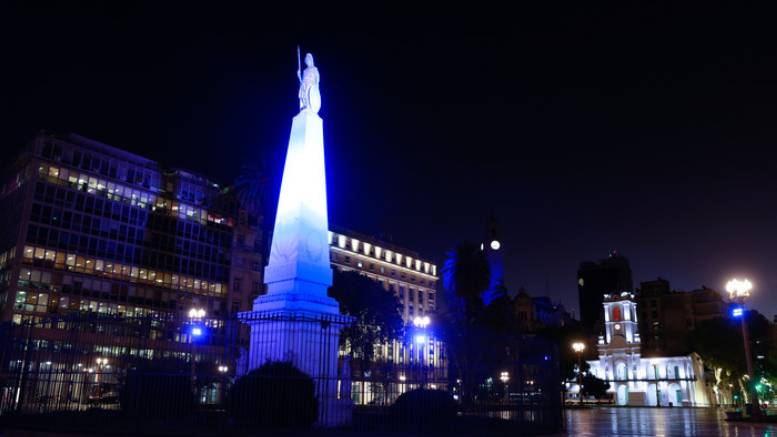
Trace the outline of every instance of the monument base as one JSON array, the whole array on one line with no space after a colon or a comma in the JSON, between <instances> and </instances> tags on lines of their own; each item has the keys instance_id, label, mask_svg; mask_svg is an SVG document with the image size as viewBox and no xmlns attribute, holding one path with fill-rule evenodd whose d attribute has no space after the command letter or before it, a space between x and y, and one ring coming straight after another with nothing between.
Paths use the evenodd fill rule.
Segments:
<instances>
[{"instance_id":1,"label":"monument base","mask_svg":"<svg viewBox=\"0 0 777 437\"><path fill-rule=\"evenodd\" d=\"M247 371L255 369L270 361L282 361L289 362L312 378L315 383L315 392L319 406L318 427L332 427L350 424L352 417L352 403L349 395L350 387L346 391L342 386L350 383L350 372L338 368L340 331L351 323L353 318L341 314L324 313L302 308L301 301L296 309L262 310L263 304L262 299L269 296L260 296L256 301L254 307L255 311L239 313L239 317L242 322L249 325L251 329ZM273 298L269 307L276 307L277 303Z\"/></svg>"}]
</instances>

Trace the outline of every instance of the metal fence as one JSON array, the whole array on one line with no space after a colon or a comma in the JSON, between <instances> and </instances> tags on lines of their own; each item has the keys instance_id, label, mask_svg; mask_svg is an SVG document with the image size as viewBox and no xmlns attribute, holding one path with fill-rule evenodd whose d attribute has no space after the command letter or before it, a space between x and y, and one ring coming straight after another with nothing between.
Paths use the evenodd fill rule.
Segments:
<instances>
[{"instance_id":1,"label":"metal fence","mask_svg":"<svg viewBox=\"0 0 777 437\"><path fill-rule=\"evenodd\" d=\"M236 320L206 321L113 318L81 316L53 317L0 326L0 421L8 426L72 428L83 434L115 428L136 434L192 431L219 436L228 427L236 432L260 428L315 427L337 408L348 416L336 424L347 429L389 432L418 428L451 434L532 432L551 432L561 427L561 404L556 351L552 344L536 338L523 340L519 359L504 364L510 380L500 380L497 374L481 383L476 397L467 403L458 398L461 382L452 377L444 357L429 358L429 352L416 344L382 345L384 352L369 360L349 350L348 343L334 337L339 351L335 362L288 356L251 372L246 327ZM321 351L340 329L329 320L303 320L275 316L265 321L276 324L274 330L263 330L264 340L253 338L253 342L279 342L292 331L311 331L321 335L303 337L309 344L295 350ZM421 388L426 389L420 396L403 395Z\"/></svg>"}]
</instances>

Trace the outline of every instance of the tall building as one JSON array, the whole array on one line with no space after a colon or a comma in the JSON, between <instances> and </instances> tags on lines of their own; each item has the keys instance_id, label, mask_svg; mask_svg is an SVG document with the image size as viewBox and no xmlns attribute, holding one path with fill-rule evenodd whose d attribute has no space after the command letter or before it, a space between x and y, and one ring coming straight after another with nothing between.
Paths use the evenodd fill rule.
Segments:
<instances>
[{"instance_id":1,"label":"tall building","mask_svg":"<svg viewBox=\"0 0 777 437\"><path fill-rule=\"evenodd\" d=\"M596 262L590 261L582 262L578 271L578 287L581 325L590 333L594 333L601 322L601 309L604 295L633 290L632 273L628 259L613 251L608 258Z\"/></svg>"},{"instance_id":2,"label":"tall building","mask_svg":"<svg viewBox=\"0 0 777 437\"><path fill-rule=\"evenodd\" d=\"M642 282L637 292L637 300L640 305L640 328L643 333L643 350L646 355L677 354L685 354L690 353L686 340L687 336L699 322L716 318L722 318L726 316L729 304L725 302L721 294L715 290L705 287L687 292L671 290L669 281L660 278L650 281Z\"/></svg>"},{"instance_id":3,"label":"tall building","mask_svg":"<svg viewBox=\"0 0 777 437\"><path fill-rule=\"evenodd\" d=\"M146 317L157 320L184 320L192 307L205 310L205 323L214 330L221 329L224 319L251 307L253 297L261 291L262 245L260 220L238 207L233 195L207 178L185 170L166 168L157 162L75 134L61 135L42 132L20 154L3 175L0 193L0 254L0 320L16 323L64 314L135 317ZM174 349L188 338L182 326L156 334Z\"/></svg>"}]
</instances>

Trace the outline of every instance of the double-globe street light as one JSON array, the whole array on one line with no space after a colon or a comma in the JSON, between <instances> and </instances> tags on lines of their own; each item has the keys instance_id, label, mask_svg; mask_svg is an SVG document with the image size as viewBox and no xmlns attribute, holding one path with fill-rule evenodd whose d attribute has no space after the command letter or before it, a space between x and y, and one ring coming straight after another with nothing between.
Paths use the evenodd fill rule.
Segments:
<instances>
[{"instance_id":1,"label":"double-globe street light","mask_svg":"<svg viewBox=\"0 0 777 437\"><path fill-rule=\"evenodd\" d=\"M201 308L192 308L188 311L188 315L190 323L190 330L189 334L190 346L191 377L192 392L197 396L196 373L195 350L195 341L203 335L203 328L198 322L202 321L206 315L205 309Z\"/></svg>"},{"instance_id":2,"label":"double-globe street light","mask_svg":"<svg viewBox=\"0 0 777 437\"><path fill-rule=\"evenodd\" d=\"M507 402L509 401L509 384L508 384L510 379L509 372L505 371L501 371L499 379L504 385L504 401Z\"/></svg>"},{"instance_id":3,"label":"double-globe street light","mask_svg":"<svg viewBox=\"0 0 777 437\"><path fill-rule=\"evenodd\" d=\"M583 401L583 392L582 369L582 352L586 349L585 343L578 341L572 343L572 348L577 355L578 359L578 389L580 398L579 403L582 407Z\"/></svg>"},{"instance_id":4,"label":"double-globe street light","mask_svg":"<svg viewBox=\"0 0 777 437\"><path fill-rule=\"evenodd\" d=\"M732 316L741 320L741 325L748 376L748 388L750 393L751 407L751 414L753 418L757 418L761 416L760 408L757 396L757 391L755 385L755 380L750 349L749 334L746 318L746 313L744 307L745 299L750 296L750 292L753 287L752 283L747 279L740 280L735 278L726 283L726 289L732 301L738 304L732 308Z\"/></svg>"},{"instance_id":5,"label":"double-globe street light","mask_svg":"<svg viewBox=\"0 0 777 437\"><path fill-rule=\"evenodd\" d=\"M416 316L412 321L414 328L414 341L418 350L420 370L421 373L420 382L422 388L424 387L427 379L426 370L426 362L428 359L427 349L429 347L429 335L428 328L431 323L431 318L427 315L425 316Z\"/></svg>"}]
</instances>

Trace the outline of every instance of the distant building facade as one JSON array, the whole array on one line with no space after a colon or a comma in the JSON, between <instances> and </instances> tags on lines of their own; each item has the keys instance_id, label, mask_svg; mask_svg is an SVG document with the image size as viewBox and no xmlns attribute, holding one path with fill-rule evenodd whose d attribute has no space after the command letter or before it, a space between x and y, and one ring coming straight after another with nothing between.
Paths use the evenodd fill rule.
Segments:
<instances>
[{"instance_id":1,"label":"distant building facade","mask_svg":"<svg viewBox=\"0 0 777 437\"><path fill-rule=\"evenodd\" d=\"M423 258L415 252L371 236L331 226L330 237L330 257L333 268L342 271L356 271L375 281L379 282L384 289L394 294L401 306L401 313L405 323L411 323L416 317L433 316L437 306L437 285L438 275L436 263Z\"/></svg>"},{"instance_id":2,"label":"distant building facade","mask_svg":"<svg viewBox=\"0 0 777 437\"><path fill-rule=\"evenodd\" d=\"M722 295L717 291L706 287L686 292L672 290L669 281L659 278L651 281L642 282L636 294L640 309L640 330L643 334L642 341L643 352L647 355L686 354L691 352L688 348L686 337L700 321L726 317L729 304L725 302Z\"/></svg>"},{"instance_id":3,"label":"distant building facade","mask_svg":"<svg viewBox=\"0 0 777 437\"><path fill-rule=\"evenodd\" d=\"M615 294L608 294L603 297L603 310L604 332L599 338L598 347L599 359L588 361L591 373L609 383L617 405L656 406L713 406L716 398L706 383L703 362L696 353L677 356L658 356L647 358L643 356L639 327L638 306L633 293L626 291ZM571 384L573 393L579 390L576 384Z\"/></svg>"},{"instance_id":4,"label":"distant building facade","mask_svg":"<svg viewBox=\"0 0 777 437\"><path fill-rule=\"evenodd\" d=\"M562 303L555 303L547 296L532 297L533 306L535 313L535 318L538 324L545 326L563 327L569 325L572 320L571 315L566 310Z\"/></svg>"},{"instance_id":5,"label":"distant building facade","mask_svg":"<svg viewBox=\"0 0 777 437\"><path fill-rule=\"evenodd\" d=\"M523 332L534 332L549 327L563 327L568 325L572 320L571 316L560 303L554 303L548 296L530 296L524 288L521 288L511 301L513 310L517 320L519 330Z\"/></svg>"},{"instance_id":6,"label":"distant building facade","mask_svg":"<svg viewBox=\"0 0 777 437\"><path fill-rule=\"evenodd\" d=\"M580 321L585 330L593 335L601 325L601 309L604 295L633 290L632 273L628 259L613 251L608 258L596 262L590 261L582 262L578 270L578 289L580 312Z\"/></svg>"}]
</instances>

